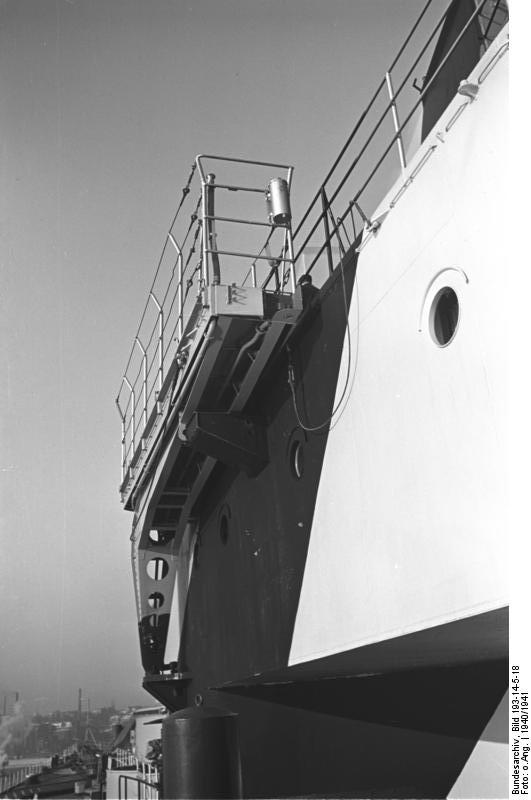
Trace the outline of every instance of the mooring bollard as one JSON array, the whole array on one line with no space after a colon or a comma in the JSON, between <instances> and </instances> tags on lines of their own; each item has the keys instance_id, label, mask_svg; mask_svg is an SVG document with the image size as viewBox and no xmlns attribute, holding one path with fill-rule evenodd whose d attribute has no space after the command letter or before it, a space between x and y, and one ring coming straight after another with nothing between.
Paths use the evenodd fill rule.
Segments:
<instances>
[{"instance_id":1,"label":"mooring bollard","mask_svg":"<svg viewBox=\"0 0 531 800\"><path fill-rule=\"evenodd\" d=\"M162 725L162 748L163 752L162 799L167 800L178 800L185 798L242 798L242 787L238 732L238 715L230 711L212 707L189 707L174 713L165 719Z\"/></svg>"}]
</instances>

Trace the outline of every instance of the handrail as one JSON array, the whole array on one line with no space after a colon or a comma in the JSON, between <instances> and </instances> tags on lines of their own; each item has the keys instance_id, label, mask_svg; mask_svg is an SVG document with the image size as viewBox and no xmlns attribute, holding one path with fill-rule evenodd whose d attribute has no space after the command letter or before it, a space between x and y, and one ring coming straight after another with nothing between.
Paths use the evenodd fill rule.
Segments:
<instances>
[{"instance_id":1,"label":"handrail","mask_svg":"<svg viewBox=\"0 0 531 800\"><path fill-rule=\"evenodd\" d=\"M358 119L353 129L320 186L325 186L332 176L353 139L370 110L375 100L385 83L385 78L381 82L364 111ZM427 0L427 2L406 39L386 72L391 73L418 27L433 1L434 0ZM294 238L304 223L311 210L319 198L321 189L320 187L294 232Z\"/></svg>"},{"instance_id":2,"label":"handrail","mask_svg":"<svg viewBox=\"0 0 531 800\"><path fill-rule=\"evenodd\" d=\"M0 774L0 795L4 795L3 794L24 781L29 775L37 774L41 773L45 764L40 763L36 764L30 764L23 767L19 765L6 774Z\"/></svg>"},{"instance_id":3,"label":"handrail","mask_svg":"<svg viewBox=\"0 0 531 800\"><path fill-rule=\"evenodd\" d=\"M159 796L159 787L158 783L152 783L142 778L122 774L118 776L118 786L119 796L118 800L128 800L128 792L127 790L128 782L134 782L138 788L141 784L152 790L148 793L144 791L143 796L140 800L156 800ZM122 795L122 781L125 788L125 793ZM137 797L140 797L140 792L137 790Z\"/></svg>"},{"instance_id":4,"label":"handrail","mask_svg":"<svg viewBox=\"0 0 531 800\"><path fill-rule=\"evenodd\" d=\"M415 104L391 141L378 162L361 188L356 195L355 200L359 198L378 170L394 142L403 130L419 106L427 92L447 62L473 21L477 18L482 8L486 4L487 0L480 0L480 4L472 14L463 28L431 77L423 87L418 100Z\"/></svg>"},{"instance_id":5,"label":"handrail","mask_svg":"<svg viewBox=\"0 0 531 800\"><path fill-rule=\"evenodd\" d=\"M210 154L198 154L195 161L199 170L200 170L203 181L207 180L202 168L201 159L208 159L233 163L238 163L264 167L274 167L293 171L293 167L291 165L275 162L270 162L245 159L233 157Z\"/></svg>"},{"instance_id":6,"label":"handrail","mask_svg":"<svg viewBox=\"0 0 531 800\"><path fill-rule=\"evenodd\" d=\"M399 82L398 89L394 91L391 73L397 66L413 36L434 0L428 0L410 32L358 120L316 194L294 230L293 238L297 246L294 258L297 263L321 224L324 226L324 240L329 242L331 233L326 230L326 212L322 203L319 212L315 206L324 189L328 195L328 208L338 198L355 169L362 167L362 160L386 119L391 115L395 133L382 148L383 154L369 165L368 174L356 179L359 187L352 195L346 209L339 219L344 220L354 207L360 213L358 201L373 182L374 178L396 141L401 171L405 169L405 155L402 137L404 132L432 85L452 56L465 34L484 9L488 0L478 0L475 9L463 25L446 53L420 91L418 99L407 107L401 125L399 121L398 100L402 101L408 82L441 28L454 4L454 0L447 4L443 13L438 18L432 30L427 32L417 50L408 56L412 61ZM351 163L340 171L339 166L344 157L360 138L359 134L363 123L370 120L369 113L387 84L389 99L383 111L379 114L369 133L362 137ZM322 253L324 246L311 264L310 271ZM362 211L359 215L365 225L366 217ZM493 18L498 10L499 2L492 13ZM491 19L486 30L490 29Z\"/></svg>"},{"instance_id":7,"label":"handrail","mask_svg":"<svg viewBox=\"0 0 531 800\"><path fill-rule=\"evenodd\" d=\"M428 39L410 68L395 94L394 98L390 100L370 133L364 143L361 149L342 178L339 184L329 199L330 204L334 202L338 195L371 143L405 86L422 57L428 48L445 19L450 8L455 0L450 0L450 3L436 25ZM299 248L296 258L298 260L299 255L306 246L322 219L322 214L321 214L304 242ZM385 76L380 83L375 93L369 106L376 100L382 89L386 84ZM295 239L300 227L298 226L294 234ZM387 71L390 75L392 67ZM396 65L398 59L395 59L394 64ZM355 128L359 130L359 123ZM487 0L482 0L483 5ZM426 6L424 10L428 10Z\"/></svg>"},{"instance_id":8,"label":"handrail","mask_svg":"<svg viewBox=\"0 0 531 800\"><path fill-rule=\"evenodd\" d=\"M162 306L157 299L153 291L150 291L149 297L152 299L155 304L158 311L158 327L159 331L158 344L158 362L159 360L158 378L159 392L162 387L163 377L163 346L164 324L164 314Z\"/></svg>"},{"instance_id":9,"label":"handrail","mask_svg":"<svg viewBox=\"0 0 531 800\"><path fill-rule=\"evenodd\" d=\"M174 216L165 241L126 365L116 400L116 404L121 421L122 431L121 458L121 480L123 481L148 423L151 411L156 403L164 382L165 363L176 333L179 340L183 337L185 308L188 303L188 292L194 282L194 272L189 265L191 256L195 248L195 238L185 267L184 262L184 248L194 224L198 227L197 206L192 211L186 231L180 237L175 229L178 213ZM168 278L163 267L172 256L170 251L175 254L175 262L170 264L170 272ZM187 185L183 191L182 206L191 190ZM142 413L139 417L135 411L140 396ZM195 164L189 178L190 183L195 171ZM183 284L188 277L186 292Z\"/></svg>"},{"instance_id":10,"label":"handrail","mask_svg":"<svg viewBox=\"0 0 531 800\"><path fill-rule=\"evenodd\" d=\"M154 423L153 410L159 413L166 398L161 396L171 364L176 358L178 367L175 379L177 386L182 382L189 350L192 346L194 334L188 323L195 307L198 313L209 302L204 290L211 284L220 284L227 257L241 264L243 259L252 259L253 285L258 286L256 265L264 261L271 262L271 256L263 256L263 230L267 231L267 242L280 231L284 235L280 254L273 257L283 266L283 280L291 277L291 291L295 291L295 281L290 220L279 222L269 218L266 200L267 180L272 180L271 172L264 174L264 187L257 189L256 170L273 169L285 172L288 189L292 181L293 167L275 162L257 161L221 156L198 155L195 161L176 213L168 230L121 381L116 401L121 423L121 482L132 477L139 447L146 449L148 427ZM221 188L255 191L265 197L261 210L265 218L261 221L258 214L225 213L214 208L214 194ZM215 225L227 223L238 232L244 225L251 236L260 238L255 251L246 246L218 246ZM230 181L230 171L236 163L240 169L253 165L253 180L245 187L245 180ZM216 182L212 173L207 173L206 165L210 159L214 160L221 174L229 172L229 179ZM224 272L226 282L233 282L234 274ZM197 247L197 261L192 259ZM198 193L194 189L199 181Z\"/></svg>"},{"instance_id":11,"label":"handrail","mask_svg":"<svg viewBox=\"0 0 531 800\"><path fill-rule=\"evenodd\" d=\"M147 353L140 340L138 336L134 340L141 350L142 354L142 358L143 384L142 388L143 398L143 421L144 427L147 423Z\"/></svg>"}]
</instances>

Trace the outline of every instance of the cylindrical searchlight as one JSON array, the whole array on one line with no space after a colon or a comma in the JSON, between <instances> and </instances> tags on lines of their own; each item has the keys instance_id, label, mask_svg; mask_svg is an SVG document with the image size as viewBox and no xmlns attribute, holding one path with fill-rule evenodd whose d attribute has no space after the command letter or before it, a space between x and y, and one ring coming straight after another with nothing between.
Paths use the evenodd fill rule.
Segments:
<instances>
[{"instance_id":1,"label":"cylindrical searchlight","mask_svg":"<svg viewBox=\"0 0 531 800\"><path fill-rule=\"evenodd\" d=\"M210 707L189 707L176 712L165 719L162 725L163 774L161 797L165 800L178 800L186 798L242 798L242 784L237 723L239 715L223 709Z\"/></svg>"},{"instance_id":2,"label":"cylindrical searchlight","mask_svg":"<svg viewBox=\"0 0 531 800\"><path fill-rule=\"evenodd\" d=\"M283 178L278 177L270 180L266 190L266 203L269 217L271 224L287 226L291 220L291 213L288 182Z\"/></svg>"}]
</instances>

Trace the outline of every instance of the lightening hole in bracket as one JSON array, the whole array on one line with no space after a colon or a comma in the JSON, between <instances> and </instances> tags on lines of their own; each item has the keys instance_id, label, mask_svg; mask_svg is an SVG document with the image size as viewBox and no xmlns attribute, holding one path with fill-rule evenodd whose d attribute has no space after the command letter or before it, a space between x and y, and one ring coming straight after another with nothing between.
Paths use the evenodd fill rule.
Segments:
<instances>
[{"instance_id":1,"label":"lightening hole in bracket","mask_svg":"<svg viewBox=\"0 0 531 800\"><path fill-rule=\"evenodd\" d=\"M169 569L168 564L164 559L160 558L152 558L148 563L146 568L148 576L153 580L159 581L165 578L168 573Z\"/></svg>"}]
</instances>

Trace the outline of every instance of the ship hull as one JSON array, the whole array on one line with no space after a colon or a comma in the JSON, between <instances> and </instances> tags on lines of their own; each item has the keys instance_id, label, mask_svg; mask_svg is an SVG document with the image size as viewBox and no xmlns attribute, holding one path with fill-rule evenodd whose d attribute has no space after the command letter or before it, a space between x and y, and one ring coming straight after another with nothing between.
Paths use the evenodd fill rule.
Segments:
<instances>
[{"instance_id":1,"label":"ship hull","mask_svg":"<svg viewBox=\"0 0 531 800\"><path fill-rule=\"evenodd\" d=\"M259 383L247 410L267 426L268 464L254 477L221 468L203 498L178 658L190 680L179 702L221 705L240 714L245 795L447 797L493 715L507 721L508 618L503 537L504 501L503 442L504 324L499 309L499 277L504 258L503 240L495 235L504 188L506 64L500 63L482 87L482 96L456 114L464 99L458 95L424 143L417 160L428 154L420 171L387 215L376 237L352 245ZM434 297L445 286L454 289L459 301L459 326L447 348L434 341L429 316ZM304 474L298 477L292 457L297 441L304 450ZM488 741L503 747L499 725ZM491 791L477 781L476 797ZM288 382L290 366L295 374L294 393ZM401 190L399 182L382 207ZM497 785L491 773L485 783Z\"/></svg>"}]
</instances>

